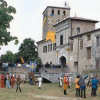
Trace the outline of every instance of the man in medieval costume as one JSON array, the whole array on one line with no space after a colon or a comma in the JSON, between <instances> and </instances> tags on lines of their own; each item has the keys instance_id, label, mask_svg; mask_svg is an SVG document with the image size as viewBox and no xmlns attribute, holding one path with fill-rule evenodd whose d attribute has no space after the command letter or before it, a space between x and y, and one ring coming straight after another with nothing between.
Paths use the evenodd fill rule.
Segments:
<instances>
[{"instance_id":1,"label":"man in medieval costume","mask_svg":"<svg viewBox=\"0 0 100 100\"><path fill-rule=\"evenodd\" d=\"M67 75L64 75L64 94L65 96L67 94L68 82L69 84L68 79Z\"/></svg>"},{"instance_id":2,"label":"man in medieval costume","mask_svg":"<svg viewBox=\"0 0 100 100\"><path fill-rule=\"evenodd\" d=\"M1 74L1 88L4 88L5 87L5 83L4 80L5 82L5 78L4 74Z\"/></svg>"}]
</instances>

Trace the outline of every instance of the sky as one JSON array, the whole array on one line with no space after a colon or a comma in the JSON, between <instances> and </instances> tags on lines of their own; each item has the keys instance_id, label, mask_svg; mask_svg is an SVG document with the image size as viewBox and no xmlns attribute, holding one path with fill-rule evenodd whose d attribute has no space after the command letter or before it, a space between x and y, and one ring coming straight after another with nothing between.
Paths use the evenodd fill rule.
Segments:
<instances>
[{"instance_id":1,"label":"sky","mask_svg":"<svg viewBox=\"0 0 100 100\"><path fill-rule=\"evenodd\" d=\"M64 7L64 5L65 1L68 2L69 5L71 9L71 16L76 16L81 17L88 18L100 21L100 0L6 0L7 1L9 5L11 5L15 7L17 12L16 13L14 16L14 20L11 23L10 31L12 36L17 36L19 40L19 43L16 47L13 42L10 42L8 46L5 46L1 47L0 54L5 54L7 50L8 51L17 52L20 45L26 37L27 38L31 38L36 41L38 41L42 39L42 13L48 5L49 6L57 6ZM100 23L96 25L96 28L98 28L100 27Z\"/></svg>"}]
</instances>

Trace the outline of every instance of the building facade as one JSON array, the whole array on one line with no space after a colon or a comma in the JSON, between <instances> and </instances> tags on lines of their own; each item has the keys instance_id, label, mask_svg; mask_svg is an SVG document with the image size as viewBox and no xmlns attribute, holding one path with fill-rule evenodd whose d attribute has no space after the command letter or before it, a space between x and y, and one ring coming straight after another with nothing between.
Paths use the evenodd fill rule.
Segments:
<instances>
[{"instance_id":1,"label":"building facade","mask_svg":"<svg viewBox=\"0 0 100 100\"><path fill-rule=\"evenodd\" d=\"M38 50L39 56L44 64L52 62L52 64L59 65L59 64L62 65L62 64L67 65L71 72L80 72L91 69L99 68L100 67L96 67L100 65L99 54L99 47L96 46L99 45L100 38L99 40L100 29L95 29L95 24L99 21L84 18L76 17L70 17L70 8L52 7L50 6L46 8L46 9L43 13L43 18L44 20L44 16L48 16L47 17L48 20L46 22L43 20L43 26L42 41L37 42L38 46ZM53 31L56 33L55 38L56 36L56 41L57 42L53 43L49 40L50 41L46 41L46 35L48 31ZM51 17L49 16L52 15Z\"/></svg>"}]
</instances>

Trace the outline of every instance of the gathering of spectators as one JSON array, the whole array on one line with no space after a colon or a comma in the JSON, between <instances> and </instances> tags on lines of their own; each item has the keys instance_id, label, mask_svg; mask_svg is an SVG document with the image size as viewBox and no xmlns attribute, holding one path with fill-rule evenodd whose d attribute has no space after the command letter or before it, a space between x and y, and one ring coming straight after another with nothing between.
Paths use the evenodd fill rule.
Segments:
<instances>
[{"instance_id":1,"label":"gathering of spectators","mask_svg":"<svg viewBox=\"0 0 100 100\"><path fill-rule=\"evenodd\" d=\"M5 75L4 73L0 74L0 88L16 88L16 92L17 92L17 90L19 89L19 91L21 92L21 88L20 88L20 85L22 81L22 79L21 79L20 75L17 76L13 74L6 73ZM16 87L17 87L17 88Z\"/></svg>"},{"instance_id":2,"label":"gathering of spectators","mask_svg":"<svg viewBox=\"0 0 100 100\"><path fill-rule=\"evenodd\" d=\"M76 79L75 80L76 96L77 97L86 98L86 88L89 88L87 87L91 88L91 96L97 96L97 93L96 93L98 89L100 79L99 81L98 78L95 76L94 76L90 79L88 81L86 85L86 80L88 76L84 77L80 75L77 75Z\"/></svg>"}]
</instances>

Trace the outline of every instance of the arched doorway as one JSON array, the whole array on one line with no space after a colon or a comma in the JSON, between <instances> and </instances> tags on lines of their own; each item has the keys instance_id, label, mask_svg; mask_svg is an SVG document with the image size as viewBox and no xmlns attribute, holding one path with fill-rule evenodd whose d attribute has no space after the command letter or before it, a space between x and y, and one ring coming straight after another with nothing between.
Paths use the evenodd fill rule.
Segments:
<instances>
[{"instance_id":1,"label":"arched doorway","mask_svg":"<svg viewBox=\"0 0 100 100\"><path fill-rule=\"evenodd\" d=\"M60 59L60 63L63 67L66 66L66 58L63 56L61 56Z\"/></svg>"}]
</instances>

